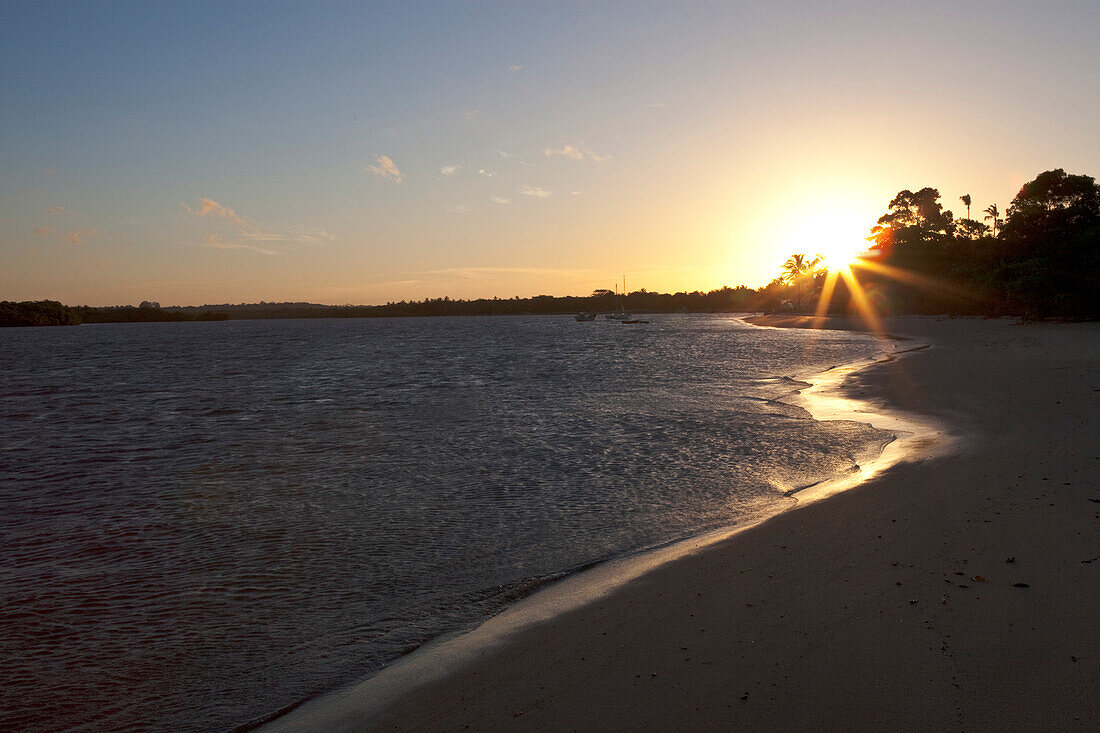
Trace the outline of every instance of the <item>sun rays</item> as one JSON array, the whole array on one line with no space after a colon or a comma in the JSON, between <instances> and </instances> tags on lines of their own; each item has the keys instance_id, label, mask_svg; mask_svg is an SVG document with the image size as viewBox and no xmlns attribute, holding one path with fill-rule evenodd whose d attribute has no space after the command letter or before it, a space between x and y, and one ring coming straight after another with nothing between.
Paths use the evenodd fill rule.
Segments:
<instances>
[{"instance_id":1,"label":"sun rays","mask_svg":"<svg viewBox=\"0 0 1100 733\"><path fill-rule=\"evenodd\" d=\"M881 339L886 337L882 322L883 314L876 306L857 274L863 272L881 279L886 279L934 294L949 296L959 299L973 299L974 294L950 283L910 270L900 268L883 262L884 254L881 250L870 249L841 262L831 262L824 257L825 274L812 318L812 328L821 328L832 307L838 280L843 282L849 294L849 307L866 325L871 332Z\"/></svg>"}]
</instances>

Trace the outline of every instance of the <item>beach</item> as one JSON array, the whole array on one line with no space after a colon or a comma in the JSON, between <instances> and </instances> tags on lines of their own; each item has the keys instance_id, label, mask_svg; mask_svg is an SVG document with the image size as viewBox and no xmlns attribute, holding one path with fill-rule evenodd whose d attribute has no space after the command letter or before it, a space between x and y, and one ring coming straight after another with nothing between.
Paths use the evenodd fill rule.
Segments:
<instances>
[{"instance_id":1,"label":"beach","mask_svg":"<svg viewBox=\"0 0 1100 733\"><path fill-rule=\"evenodd\" d=\"M807 502L747 530L655 567L571 609L519 627L497 642L478 645L458 665L397 693L381 710L370 704L368 688L352 688L333 698L308 703L269 727L288 730L1095 730L1100 723L1097 683L1100 679L1100 440L1100 325L919 317L885 320L884 331L932 345L849 374L841 390L870 403L943 421L957 447L944 455L915 456L823 501ZM807 327L812 319L799 316L764 316L750 320L761 326ZM829 318L819 325L832 328L861 327L847 318Z\"/></svg>"}]
</instances>

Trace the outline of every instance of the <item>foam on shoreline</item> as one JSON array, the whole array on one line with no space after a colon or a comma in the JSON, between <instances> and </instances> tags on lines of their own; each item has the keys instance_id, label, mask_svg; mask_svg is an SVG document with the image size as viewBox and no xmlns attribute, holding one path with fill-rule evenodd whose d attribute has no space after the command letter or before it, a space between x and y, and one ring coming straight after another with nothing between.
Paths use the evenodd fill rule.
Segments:
<instances>
[{"instance_id":1,"label":"foam on shoreline","mask_svg":"<svg viewBox=\"0 0 1100 733\"><path fill-rule=\"evenodd\" d=\"M950 435L946 426L936 419L861 399L845 389L845 383L855 373L896 359L908 353L935 347L926 343L879 356L871 362L838 366L812 377L810 386L797 392L785 400L805 409L818 421L846 420L868 424L893 436L880 450L866 453L850 473L793 490L789 494L804 502L815 501L865 482L899 462L945 455L959 448L959 439Z\"/></svg>"},{"instance_id":2,"label":"foam on shoreline","mask_svg":"<svg viewBox=\"0 0 1100 733\"><path fill-rule=\"evenodd\" d=\"M460 673L462 669L506 645L517 633L583 607L605 597L656 568L694 554L763 523L787 510L782 511L607 560L543 585L479 625L432 640L359 682L285 708L285 714L259 721L240 730L259 727L264 731L324 730L329 731L361 729L373 719L417 689ZM869 360L836 366L817 374L784 378L795 388L779 400L802 408L815 420L849 420L866 424L892 435L876 448L870 447L849 472L783 492L794 500L788 509L823 499L867 481L896 463L944 454L954 446L941 423L845 393L842 385L852 374L894 360L906 353L930 347L928 343L901 350L886 350Z\"/></svg>"}]
</instances>

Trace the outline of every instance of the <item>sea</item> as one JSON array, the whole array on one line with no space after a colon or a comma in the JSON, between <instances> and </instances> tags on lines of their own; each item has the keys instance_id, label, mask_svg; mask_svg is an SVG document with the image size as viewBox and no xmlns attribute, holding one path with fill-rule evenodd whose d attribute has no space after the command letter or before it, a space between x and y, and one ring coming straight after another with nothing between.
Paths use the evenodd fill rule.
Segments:
<instances>
[{"instance_id":1,"label":"sea","mask_svg":"<svg viewBox=\"0 0 1100 733\"><path fill-rule=\"evenodd\" d=\"M884 347L866 333L755 328L730 315L662 314L635 325L552 316L291 320L118 324L0 330L0 729L27 731L227 731L243 729L297 703L361 680L433 639L473 627L537 588L601 562L776 513L798 501L792 491L849 471L892 437L861 422L818 421L787 400L812 374L870 359Z\"/></svg>"}]
</instances>

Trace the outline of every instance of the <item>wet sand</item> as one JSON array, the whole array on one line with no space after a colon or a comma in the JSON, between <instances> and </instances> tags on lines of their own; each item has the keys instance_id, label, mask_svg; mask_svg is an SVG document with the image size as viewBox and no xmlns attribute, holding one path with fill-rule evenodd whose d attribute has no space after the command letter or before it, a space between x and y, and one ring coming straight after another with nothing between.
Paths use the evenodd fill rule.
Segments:
<instances>
[{"instance_id":1,"label":"wet sand","mask_svg":"<svg viewBox=\"0 0 1100 733\"><path fill-rule=\"evenodd\" d=\"M849 375L845 393L947 422L966 447L959 453L897 464L848 491L801 506L696 552L659 566L581 606L523 628L501 643L482 646L460 669L413 688L377 714L355 689L323 705L307 705L275 727L300 730L1035 730L1095 730L1100 724L1100 628L1100 324L1016 324L1007 320L904 318L885 323L890 333L930 340L934 346ZM801 326L802 316L754 318L760 325ZM851 327L847 319L829 319L827 327Z\"/></svg>"}]
</instances>

